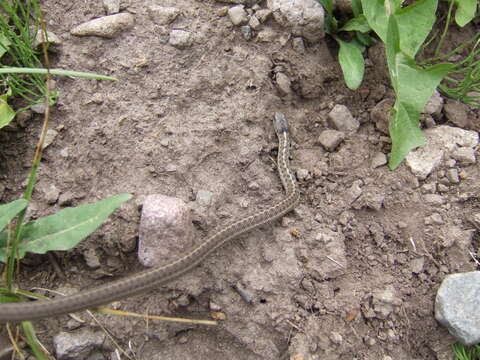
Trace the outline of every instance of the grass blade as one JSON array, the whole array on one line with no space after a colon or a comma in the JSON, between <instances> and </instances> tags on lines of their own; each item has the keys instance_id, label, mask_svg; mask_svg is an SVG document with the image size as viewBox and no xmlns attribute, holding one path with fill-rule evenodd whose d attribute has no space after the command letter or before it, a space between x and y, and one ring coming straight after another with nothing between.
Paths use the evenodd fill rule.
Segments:
<instances>
[{"instance_id":1,"label":"grass blade","mask_svg":"<svg viewBox=\"0 0 480 360\"><path fill-rule=\"evenodd\" d=\"M116 81L118 80L114 77L107 76L93 73L89 73L59 69L53 69L49 70L42 68L34 68L12 67L5 67L0 69L0 74L18 73L31 74L39 74L46 75L48 71L52 75L56 75L76 77L83 78L91 79L104 80Z\"/></svg>"}]
</instances>

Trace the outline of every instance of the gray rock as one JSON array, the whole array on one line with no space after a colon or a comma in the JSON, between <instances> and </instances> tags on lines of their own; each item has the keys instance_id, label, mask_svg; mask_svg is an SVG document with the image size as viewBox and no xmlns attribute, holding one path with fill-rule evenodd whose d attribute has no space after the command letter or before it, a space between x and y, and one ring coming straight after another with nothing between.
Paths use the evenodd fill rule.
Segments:
<instances>
[{"instance_id":1,"label":"gray rock","mask_svg":"<svg viewBox=\"0 0 480 360\"><path fill-rule=\"evenodd\" d=\"M232 23L237 26L240 25L246 24L248 21L248 15L246 11L245 10L243 5L239 5L233 7L228 10L228 15Z\"/></svg>"},{"instance_id":2,"label":"gray rock","mask_svg":"<svg viewBox=\"0 0 480 360\"><path fill-rule=\"evenodd\" d=\"M398 296L396 289L392 285L388 285L384 290L378 290L373 292L372 301L373 310L375 311L375 317L382 319L386 319L393 311L396 307L402 305L402 300Z\"/></svg>"},{"instance_id":3,"label":"gray rock","mask_svg":"<svg viewBox=\"0 0 480 360\"><path fill-rule=\"evenodd\" d=\"M170 32L169 40L169 44L177 48L182 49L189 47L193 44L193 40L191 32L184 30L179 29L175 29Z\"/></svg>"},{"instance_id":4,"label":"gray rock","mask_svg":"<svg viewBox=\"0 0 480 360\"><path fill-rule=\"evenodd\" d=\"M336 129L340 131L349 132L354 132L358 130L360 123L354 118L349 110L346 106L337 104L333 108L328 115L329 120Z\"/></svg>"},{"instance_id":5,"label":"gray rock","mask_svg":"<svg viewBox=\"0 0 480 360\"><path fill-rule=\"evenodd\" d=\"M281 72L275 74L275 77L277 88L281 96L286 96L292 93L291 86L291 81L289 77L285 74Z\"/></svg>"},{"instance_id":6,"label":"gray rock","mask_svg":"<svg viewBox=\"0 0 480 360\"><path fill-rule=\"evenodd\" d=\"M251 28L255 30L259 30L261 26L261 24L258 18L254 15L250 17L248 24Z\"/></svg>"},{"instance_id":7,"label":"gray rock","mask_svg":"<svg viewBox=\"0 0 480 360\"><path fill-rule=\"evenodd\" d=\"M469 126L470 122L468 118L467 109L467 105L464 104L458 101L452 100L448 100L444 107L445 117L451 122L457 126L464 128Z\"/></svg>"},{"instance_id":8,"label":"gray rock","mask_svg":"<svg viewBox=\"0 0 480 360\"><path fill-rule=\"evenodd\" d=\"M58 200L58 204L61 206L68 206L72 205L73 202L75 198L76 198L74 193L71 191L66 191L59 196Z\"/></svg>"},{"instance_id":9,"label":"gray rock","mask_svg":"<svg viewBox=\"0 0 480 360\"><path fill-rule=\"evenodd\" d=\"M278 35L272 28L268 27L266 27L266 28L260 31L257 36L256 40L259 42L273 42L278 36Z\"/></svg>"},{"instance_id":10,"label":"gray rock","mask_svg":"<svg viewBox=\"0 0 480 360\"><path fill-rule=\"evenodd\" d=\"M172 7L167 7L155 5L149 5L147 9L148 14L155 23L159 25L164 25L172 23L180 14L182 12L178 8Z\"/></svg>"},{"instance_id":11,"label":"gray rock","mask_svg":"<svg viewBox=\"0 0 480 360\"><path fill-rule=\"evenodd\" d=\"M345 199L348 204L352 204L353 202L359 198L363 191L361 187L364 183L360 180L355 180L352 184L350 188L345 192Z\"/></svg>"},{"instance_id":12,"label":"gray rock","mask_svg":"<svg viewBox=\"0 0 480 360\"><path fill-rule=\"evenodd\" d=\"M261 9L257 11L256 10L255 15L261 23L265 23L271 16L272 15L272 11L269 9Z\"/></svg>"},{"instance_id":13,"label":"gray rock","mask_svg":"<svg viewBox=\"0 0 480 360\"><path fill-rule=\"evenodd\" d=\"M183 253L191 247L193 230L190 212L186 204L180 199L158 194L147 196L144 201L142 211L139 232L139 243L138 256L139 260L143 265L148 266L160 265Z\"/></svg>"},{"instance_id":14,"label":"gray rock","mask_svg":"<svg viewBox=\"0 0 480 360\"><path fill-rule=\"evenodd\" d=\"M425 203L433 205L441 205L445 203L446 201L441 195L435 194L426 194L422 196Z\"/></svg>"},{"instance_id":15,"label":"gray rock","mask_svg":"<svg viewBox=\"0 0 480 360\"><path fill-rule=\"evenodd\" d=\"M48 204L54 204L58 200L60 193L59 189L54 185L52 184L48 185L43 191L45 199Z\"/></svg>"},{"instance_id":16,"label":"gray rock","mask_svg":"<svg viewBox=\"0 0 480 360\"><path fill-rule=\"evenodd\" d=\"M213 197L213 193L209 191L205 190L199 190L196 195L196 199L197 203L203 206L209 206L212 202Z\"/></svg>"},{"instance_id":17,"label":"gray rock","mask_svg":"<svg viewBox=\"0 0 480 360\"><path fill-rule=\"evenodd\" d=\"M120 10L120 0L103 0L103 6L107 14L108 15L115 14L119 12Z\"/></svg>"},{"instance_id":18,"label":"gray rock","mask_svg":"<svg viewBox=\"0 0 480 360\"><path fill-rule=\"evenodd\" d=\"M45 112L46 107L44 102L42 102L40 103L34 104L30 109L35 113L40 114L44 114Z\"/></svg>"},{"instance_id":19,"label":"gray rock","mask_svg":"<svg viewBox=\"0 0 480 360\"><path fill-rule=\"evenodd\" d=\"M83 252L83 256L86 263L89 268L96 269L100 267L101 265L100 259L95 250L95 249L90 248Z\"/></svg>"},{"instance_id":20,"label":"gray rock","mask_svg":"<svg viewBox=\"0 0 480 360\"><path fill-rule=\"evenodd\" d=\"M473 148L478 145L478 133L448 126L439 126L425 131L427 145L419 148L409 153L406 158L406 165L411 169L412 173L420 179L424 179L435 169L439 166L446 155L450 155L460 146L467 148Z\"/></svg>"},{"instance_id":21,"label":"gray rock","mask_svg":"<svg viewBox=\"0 0 480 360\"><path fill-rule=\"evenodd\" d=\"M291 29L292 34L296 36L302 36L309 41L313 43L318 42L324 38L324 9L317 1L313 0L267 0L267 5L270 10L272 10L275 20L281 25Z\"/></svg>"},{"instance_id":22,"label":"gray rock","mask_svg":"<svg viewBox=\"0 0 480 360\"><path fill-rule=\"evenodd\" d=\"M81 330L74 332L61 332L54 336L53 343L56 355L59 360L72 360L85 358L94 348L105 348L105 342L107 341L105 333L100 331L94 332L86 328L82 328Z\"/></svg>"},{"instance_id":23,"label":"gray rock","mask_svg":"<svg viewBox=\"0 0 480 360\"><path fill-rule=\"evenodd\" d=\"M46 133L43 147L44 149L51 145L55 139L59 132L53 129L48 129Z\"/></svg>"},{"instance_id":24,"label":"gray rock","mask_svg":"<svg viewBox=\"0 0 480 360\"><path fill-rule=\"evenodd\" d=\"M133 27L135 22L134 16L129 13L120 13L118 14L110 15L91 20L76 26L71 31L71 35L82 36L96 36L108 38L112 38L116 36L120 33Z\"/></svg>"},{"instance_id":25,"label":"gray rock","mask_svg":"<svg viewBox=\"0 0 480 360\"><path fill-rule=\"evenodd\" d=\"M62 44L62 40L56 34L52 32L47 30L47 35L45 39L43 32L42 34L42 31L37 31L36 35L32 44L33 48L37 49L45 41L47 41L48 45L48 49L52 51L56 51Z\"/></svg>"},{"instance_id":26,"label":"gray rock","mask_svg":"<svg viewBox=\"0 0 480 360\"><path fill-rule=\"evenodd\" d=\"M478 310L480 306L480 271L461 273L448 275L443 281L437 293L435 304L435 317L439 323L446 327L453 336L460 342L465 345L473 345L480 342L480 313Z\"/></svg>"},{"instance_id":27,"label":"gray rock","mask_svg":"<svg viewBox=\"0 0 480 360\"><path fill-rule=\"evenodd\" d=\"M389 135L389 120L390 122L392 108L394 104L394 100L389 98L383 100L377 104L373 107L370 114L371 118L374 122L377 129L383 133Z\"/></svg>"},{"instance_id":28,"label":"gray rock","mask_svg":"<svg viewBox=\"0 0 480 360\"><path fill-rule=\"evenodd\" d=\"M423 256L421 257L416 258L410 261L410 268L412 272L412 273L417 274L421 273L423 271L425 260Z\"/></svg>"},{"instance_id":29,"label":"gray rock","mask_svg":"<svg viewBox=\"0 0 480 360\"><path fill-rule=\"evenodd\" d=\"M387 164L387 156L382 152L379 152L375 153L371 161L371 166L372 168L376 168L384 165Z\"/></svg>"},{"instance_id":30,"label":"gray rock","mask_svg":"<svg viewBox=\"0 0 480 360\"><path fill-rule=\"evenodd\" d=\"M297 177L299 181L303 181L308 179L309 177L309 171L306 169L298 169L297 172Z\"/></svg>"},{"instance_id":31,"label":"gray rock","mask_svg":"<svg viewBox=\"0 0 480 360\"><path fill-rule=\"evenodd\" d=\"M433 116L438 119L441 115L442 110L444 101L442 97L439 92L436 89L435 91L427 103L424 109L424 114L432 115Z\"/></svg>"},{"instance_id":32,"label":"gray rock","mask_svg":"<svg viewBox=\"0 0 480 360\"><path fill-rule=\"evenodd\" d=\"M345 134L343 132L335 130L323 130L318 139L318 141L321 145L323 147L328 151L334 151L338 146L344 139L345 138Z\"/></svg>"},{"instance_id":33,"label":"gray rock","mask_svg":"<svg viewBox=\"0 0 480 360\"><path fill-rule=\"evenodd\" d=\"M446 176L448 180L452 183L456 184L460 182L459 174L457 169L453 168L446 170Z\"/></svg>"},{"instance_id":34,"label":"gray rock","mask_svg":"<svg viewBox=\"0 0 480 360\"><path fill-rule=\"evenodd\" d=\"M476 163L475 150L472 148L461 147L452 152L451 157L459 162L464 165L470 165Z\"/></svg>"},{"instance_id":35,"label":"gray rock","mask_svg":"<svg viewBox=\"0 0 480 360\"><path fill-rule=\"evenodd\" d=\"M294 37L292 41L292 46L293 48L297 53L304 54L306 50L305 49L305 45L302 37Z\"/></svg>"},{"instance_id":36,"label":"gray rock","mask_svg":"<svg viewBox=\"0 0 480 360\"><path fill-rule=\"evenodd\" d=\"M251 27L248 25L243 25L245 26L241 26L240 30L241 30L243 37L247 40L251 40L251 39L253 35Z\"/></svg>"}]
</instances>

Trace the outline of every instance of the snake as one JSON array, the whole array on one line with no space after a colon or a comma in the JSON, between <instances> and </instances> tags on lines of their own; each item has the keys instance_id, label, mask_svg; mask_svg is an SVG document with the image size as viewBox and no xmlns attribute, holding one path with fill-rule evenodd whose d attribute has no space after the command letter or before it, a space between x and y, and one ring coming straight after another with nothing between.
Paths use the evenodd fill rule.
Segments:
<instances>
[{"instance_id":1,"label":"snake","mask_svg":"<svg viewBox=\"0 0 480 360\"><path fill-rule=\"evenodd\" d=\"M175 260L165 265L151 268L134 274L90 289L80 291L72 295L61 297L57 297L51 300L38 300L26 302L16 302L0 304L0 323L15 322L30 320L35 320L91 309L147 291L176 279L193 269L218 248L245 233L277 219L294 209L300 200L300 194L296 184L295 176L290 168L290 139L287 119L283 113L276 112L273 119L273 123L278 142L277 170L286 195L279 201L264 209L238 219L220 228L216 232L209 236L198 245Z\"/></svg>"}]
</instances>

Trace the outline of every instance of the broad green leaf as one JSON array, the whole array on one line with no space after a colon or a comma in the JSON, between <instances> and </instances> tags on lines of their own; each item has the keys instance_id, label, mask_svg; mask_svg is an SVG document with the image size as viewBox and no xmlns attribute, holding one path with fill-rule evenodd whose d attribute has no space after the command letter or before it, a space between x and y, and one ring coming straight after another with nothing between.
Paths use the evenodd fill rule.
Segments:
<instances>
[{"instance_id":1,"label":"broad green leaf","mask_svg":"<svg viewBox=\"0 0 480 360\"><path fill-rule=\"evenodd\" d=\"M439 0L420 0L407 7L400 9L395 13L395 17L398 23L400 38L400 47L402 51L410 57L414 58L418 50L425 40L432 28L436 20L436 16L435 14Z\"/></svg>"},{"instance_id":2,"label":"broad green leaf","mask_svg":"<svg viewBox=\"0 0 480 360\"><path fill-rule=\"evenodd\" d=\"M6 94L4 95L0 95L0 129L5 126L9 124L15 116L15 111L11 108L7 102L9 96L10 95Z\"/></svg>"},{"instance_id":3,"label":"broad green leaf","mask_svg":"<svg viewBox=\"0 0 480 360\"><path fill-rule=\"evenodd\" d=\"M383 0L362 0L362 4L363 12L369 25L381 39L385 44L387 39L388 17L386 11Z\"/></svg>"},{"instance_id":4,"label":"broad green leaf","mask_svg":"<svg viewBox=\"0 0 480 360\"><path fill-rule=\"evenodd\" d=\"M2 230L16 215L26 207L28 203L25 199L19 199L4 205L0 205L0 230Z\"/></svg>"},{"instance_id":5,"label":"broad green leaf","mask_svg":"<svg viewBox=\"0 0 480 360\"><path fill-rule=\"evenodd\" d=\"M396 90L395 117L390 123L389 129L392 142L392 149L389 161L389 166L392 170L399 166L409 151L424 144L424 136L419 127L420 115L429 99L440 82L452 68L453 64L438 64L426 69L419 69L412 66L408 62L403 54L399 53L395 60L396 74L397 72Z\"/></svg>"},{"instance_id":6,"label":"broad green leaf","mask_svg":"<svg viewBox=\"0 0 480 360\"><path fill-rule=\"evenodd\" d=\"M413 67L408 64L397 62L398 80L397 99L403 104L408 112L412 115L420 115L424 108L427 102L430 98L440 82L448 73L450 69L452 69L454 65L445 63L435 65L425 69L418 69Z\"/></svg>"},{"instance_id":7,"label":"broad green leaf","mask_svg":"<svg viewBox=\"0 0 480 360\"><path fill-rule=\"evenodd\" d=\"M66 208L53 215L39 219L23 226L21 242L18 247L19 258L21 258L28 252L43 254L51 250L67 250L72 248L98 228L119 205L131 198L130 194L120 194L94 203L82 205L72 208ZM5 261L5 247L6 231L0 232L0 245L3 246L0 250L0 261Z\"/></svg>"},{"instance_id":8,"label":"broad green leaf","mask_svg":"<svg viewBox=\"0 0 480 360\"><path fill-rule=\"evenodd\" d=\"M458 6L455 13L455 20L457 24L461 27L465 26L467 24L475 17L477 8L477 0L456 0L456 3Z\"/></svg>"},{"instance_id":9,"label":"broad green leaf","mask_svg":"<svg viewBox=\"0 0 480 360\"><path fill-rule=\"evenodd\" d=\"M365 16L362 14L350 20L344 25L344 26L339 29L339 31L357 31L363 33L367 33L372 30L371 29L366 20Z\"/></svg>"},{"instance_id":10,"label":"broad green leaf","mask_svg":"<svg viewBox=\"0 0 480 360\"><path fill-rule=\"evenodd\" d=\"M397 101L394 107L395 112L395 116L390 122L389 127L389 131L392 142L392 148L389 159L389 168L392 170L396 169L411 150L417 147L425 144L425 137L419 127L419 118L412 118L402 104Z\"/></svg>"},{"instance_id":11,"label":"broad green leaf","mask_svg":"<svg viewBox=\"0 0 480 360\"><path fill-rule=\"evenodd\" d=\"M360 85L363 79L365 65L363 56L361 50L356 45L341 40L335 37L340 46L339 53L339 62L344 76L345 82L348 87L353 90L357 89Z\"/></svg>"}]
</instances>

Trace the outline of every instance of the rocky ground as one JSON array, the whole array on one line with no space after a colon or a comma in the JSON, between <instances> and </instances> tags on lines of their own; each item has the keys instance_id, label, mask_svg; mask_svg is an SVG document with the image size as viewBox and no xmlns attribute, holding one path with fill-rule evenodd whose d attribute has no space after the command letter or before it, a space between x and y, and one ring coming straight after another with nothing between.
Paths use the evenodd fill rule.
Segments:
<instances>
[{"instance_id":1,"label":"rocky ground","mask_svg":"<svg viewBox=\"0 0 480 360\"><path fill-rule=\"evenodd\" d=\"M119 193L130 192L135 198L124 205L94 234L72 251L55 253L61 272L56 272L48 256L30 256L22 263L21 286L49 288L66 292L94 286L142 269L136 257L142 203L148 195L161 194L181 199L192 208L195 242L230 220L264 207L283 197L275 165L277 142L271 123L275 110L285 113L292 129L292 161L301 191L301 205L283 219L250 234L216 252L193 272L159 289L112 305L123 310L193 318L210 318L213 312L226 317L215 328L101 315L97 317L123 350L135 359L278 359L284 355L293 359L450 359L451 336L434 319L434 298L440 283L448 273L474 270L480 220L478 190L480 173L477 160L479 112L436 94L425 113L429 145L413 153L401 167L392 173L385 164L391 145L385 131L393 95L376 49L369 50L365 82L357 92L346 89L337 62L335 45L307 22L297 29L271 15L272 2L169 0L148 3L132 0L109 12L124 14L102 34L84 36L105 27L98 24L87 30L77 25L108 14L100 1L45 0L42 4L49 29L63 42L51 58L52 66L116 76L119 82L56 78L56 88L61 94L52 114L50 140L41 168L29 215L34 218ZM64 316L35 323L42 341L61 359L126 359L103 331L86 313L80 314L82 321ZM40 114L0 132L0 199L3 204L22 195L41 120ZM245 3L245 12L240 11L233 3Z\"/></svg>"}]
</instances>

